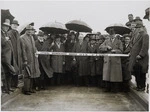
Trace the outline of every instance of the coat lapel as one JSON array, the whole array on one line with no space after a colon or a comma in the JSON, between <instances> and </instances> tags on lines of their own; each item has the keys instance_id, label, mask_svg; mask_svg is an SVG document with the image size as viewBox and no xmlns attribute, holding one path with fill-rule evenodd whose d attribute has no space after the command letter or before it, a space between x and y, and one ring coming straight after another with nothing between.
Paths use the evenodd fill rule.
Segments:
<instances>
[{"instance_id":1,"label":"coat lapel","mask_svg":"<svg viewBox=\"0 0 150 112\"><path fill-rule=\"evenodd\" d=\"M133 46L142 36L139 34L137 38L134 40L133 38L134 42L133 40Z\"/></svg>"}]
</instances>

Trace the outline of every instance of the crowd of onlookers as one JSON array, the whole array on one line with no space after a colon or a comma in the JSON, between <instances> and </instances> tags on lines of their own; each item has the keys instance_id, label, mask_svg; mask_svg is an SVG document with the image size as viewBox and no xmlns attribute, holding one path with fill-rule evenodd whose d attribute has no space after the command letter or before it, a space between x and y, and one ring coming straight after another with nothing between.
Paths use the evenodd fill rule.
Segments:
<instances>
[{"instance_id":1,"label":"crowd of onlookers","mask_svg":"<svg viewBox=\"0 0 150 112\"><path fill-rule=\"evenodd\" d=\"M95 33L89 33L85 35L71 30L68 34L47 34L40 30L36 35L34 26L30 24L26 26L24 35L20 35L17 29L19 25L18 20L13 20L10 25L10 20L6 19L2 24L1 31L1 72L2 92L10 93L14 91L18 86L18 75L23 74L24 85L22 89L22 92L27 95L34 93L43 89L47 89L46 87L49 85L54 85L73 84L77 86L93 86L105 88L105 92L118 92L120 91L129 92L129 82L131 79L131 75L135 75L137 86L136 91L144 91L145 89L146 74L148 71L148 62L149 36L143 23L139 16L134 19L133 14L128 14L129 20L125 25L133 31L129 34L120 35L116 34L114 28L111 28L108 33L108 35L103 35L99 32ZM80 56L46 55L36 55L36 51L61 52L91 53L98 53L121 54L128 54L130 57L120 57L98 56Z\"/></svg>"}]
</instances>

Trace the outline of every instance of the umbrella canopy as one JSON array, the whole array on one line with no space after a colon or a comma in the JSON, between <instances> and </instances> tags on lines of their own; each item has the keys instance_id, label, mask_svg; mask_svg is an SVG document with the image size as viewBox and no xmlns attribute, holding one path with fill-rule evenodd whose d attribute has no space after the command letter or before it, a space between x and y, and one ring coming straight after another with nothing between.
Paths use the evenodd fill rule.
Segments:
<instances>
[{"instance_id":1,"label":"umbrella canopy","mask_svg":"<svg viewBox=\"0 0 150 112\"><path fill-rule=\"evenodd\" d=\"M10 12L7 8L7 10L1 9L1 22L2 24L5 20L6 19L10 19L10 22L12 22L14 18L14 17Z\"/></svg>"},{"instance_id":2,"label":"umbrella canopy","mask_svg":"<svg viewBox=\"0 0 150 112\"><path fill-rule=\"evenodd\" d=\"M129 34L131 31L132 30L127 27L121 24L113 24L109 26L105 29L108 33L109 31L109 29L114 28L116 34L120 34L121 35L125 34Z\"/></svg>"},{"instance_id":3,"label":"umbrella canopy","mask_svg":"<svg viewBox=\"0 0 150 112\"><path fill-rule=\"evenodd\" d=\"M79 32L92 32L92 30L88 24L80 20L71 20L73 21L68 21L70 22L66 23L66 27L70 30L73 30Z\"/></svg>"},{"instance_id":4,"label":"umbrella canopy","mask_svg":"<svg viewBox=\"0 0 150 112\"><path fill-rule=\"evenodd\" d=\"M57 22L50 22L43 25L43 26L39 28L39 29L48 34L63 34L68 33L68 31L64 24Z\"/></svg>"},{"instance_id":5,"label":"umbrella canopy","mask_svg":"<svg viewBox=\"0 0 150 112\"><path fill-rule=\"evenodd\" d=\"M34 23L35 22L30 22L26 23L18 27L18 33L19 31L20 35L23 35L25 32L27 24L28 25L32 25L33 27Z\"/></svg>"}]
</instances>

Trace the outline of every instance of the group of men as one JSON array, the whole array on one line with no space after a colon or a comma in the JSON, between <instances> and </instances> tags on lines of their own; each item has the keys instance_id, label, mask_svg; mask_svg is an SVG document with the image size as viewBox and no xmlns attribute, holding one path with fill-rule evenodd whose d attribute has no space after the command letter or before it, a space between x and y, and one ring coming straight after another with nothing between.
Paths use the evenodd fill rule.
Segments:
<instances>
[{"instance_id":1,"label":"group of men","mask_svg":"<svg viewBox=\"0 0 150 112\"><path fill-rule=\"evenodd\" d=\"M19 32L16 30L19 25L17 20L13 20L10 26L10 20L6 19L2 24L1 31L1 46L2 50L1 55L2 65L1 63L2 86L2 92L10 93L14 91L18 86L18 75L23 73L24 85L21 91L26 95L30 95L35 92L45 88L46 82L51 85L71 84L75 84L77 86L93 86L104 87L106 92L116 92L120 91L120 89L126 92L129 92L129 82L131 78L131 73L135 76L137 84L136 90L141 91L145 91L145 86L146 74L148 71L148 57L149 41L149 37L143 24L142 20L138 16L134 20L132 14L129 14L129 21L126 25L133 30L130 34L123 35L122 37L116 34L114 29L112 28L108 31L109 35L105 37L99 33L93 34L87 34L86 36L81 33L70 32L70 33L65 35L55 34L47 34L41 31L37 34L37 38L34 38L35 34L35 30L32 24L26 26L24 34L20 36ZM39 51L62 52L90 53L99 53L122 54L129 54L129 57L110 57L106 56L102 57L92 56L78 56L42 55L37 55L36 52Z\"/></svg>"}]
</instances>

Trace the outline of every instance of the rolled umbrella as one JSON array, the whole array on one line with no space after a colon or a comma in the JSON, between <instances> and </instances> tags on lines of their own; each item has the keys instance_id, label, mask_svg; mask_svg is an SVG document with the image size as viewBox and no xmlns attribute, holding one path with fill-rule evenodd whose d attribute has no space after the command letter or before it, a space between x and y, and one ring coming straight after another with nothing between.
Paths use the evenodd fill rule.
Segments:
<instances>
[{"instance_id":1,"label":"rolled umbrella","mask_svg":"<svg viewBox=\"0 0 150 112\"><path fill-rule=\"evenodd\" d=\"M125 34L129 34L131 31L132 30L127 27L121 24L113 24L109 26L105 29L109 34L109 30L112 28L113 28L116 34L124 35Z\"/></svg>"},{"instance_id":2,"label":"rolled umbrella","mask_svg":"<svg viewBox=\"0 0 150 112\"><path fill-rule=\"evenodd\" d=\"M57 22L50 22L43 25L43 26L39 28L39 29L48 34L63 34L68 33L68 31L65 25L61 23Z\"/></svg>"},{"instance_id":3,"label":"rolled umbrella","mask_svg":"<svg viewBox=\"0 0 150 112\"><path fill-rule=\"evenodd\" d=\"M15 17L10 13L9 9L6 10L2 9L1 10L1 23L2 23L6 20L4 19L9 19L10 21L11 23Z\"/></svg>"},{"instance_id":4,"label":"rolled umbrella","mask_svg":"<svg viewBox=\"0 0 150 112\"><path fill-rule=\"evenodd\" d=\"M66 27L70 30L73 30L77 32L92 32L92 28L86 23L80 20L71 20L73 21L68 21L70 22L66 23Z\"/></svg>"},{"instance_id":5,"label":"rolled umbrella","mask_svg":"<svg viewBox=\"0 0 150 112\"><path fill-rule=\"evenodd\" d=\"M26 23L18 27L18 33L19 31L20 35L23 35L25 33L26 27L27 25L31 25L34 26L34 22L29 22L27 23Z\"/></svg>"}]
</instances>

